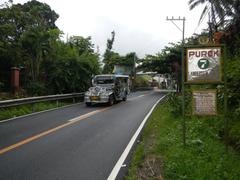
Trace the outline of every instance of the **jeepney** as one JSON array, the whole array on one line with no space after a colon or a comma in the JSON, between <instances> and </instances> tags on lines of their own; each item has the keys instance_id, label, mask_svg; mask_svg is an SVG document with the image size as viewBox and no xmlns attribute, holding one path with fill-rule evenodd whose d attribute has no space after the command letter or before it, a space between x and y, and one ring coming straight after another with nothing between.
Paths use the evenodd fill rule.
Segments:
<instances>
[{"instance_id":1,"label":"jeepney","mask_svg":"<svg viewBox=\"0 0 240 180\"><path fill-rule=\"evenodd\" d=\"M129 93L129 76L125 75L124 75L104 74L106 75L97 75L93 78L92 82L93 86L89 88L87 92L85 93L84 100L87 106L91 106L94 103L108 103L111 107L115 102L120 101L125 101L127 100L127 96Z\"/></svg>"}]
</instances>

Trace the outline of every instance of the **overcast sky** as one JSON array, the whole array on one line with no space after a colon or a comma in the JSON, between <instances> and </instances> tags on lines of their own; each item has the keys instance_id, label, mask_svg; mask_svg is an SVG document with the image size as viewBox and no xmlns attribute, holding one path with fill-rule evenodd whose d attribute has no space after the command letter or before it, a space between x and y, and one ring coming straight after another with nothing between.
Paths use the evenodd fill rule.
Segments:
<instances>
[{"instance_id":1,"label":"overcast sky","mask_svg":"<svg viewBox=\"0 0 240 180\"><path fill-rule=\"evenodd\" d=\"M67 35L78 35L86 37L91 35L93 44L100 47L100 52L103 53L106 47L107 38L110 38L112 30L116 32L113 50L123 55L129 52L137 52L139 57L144 57L145 54L154 54L160 51L170 42L176 42L181 40L182 34L170 21L166 21L166 16L178 18L179 17L186 17L186 31L185 36L188 37L194 33L199 33L201 29L206 27L206 23L202 23L197 29L199 18L203 8L201 5L192 11L189 10L188 1L190 0L66 0L40 0L38 1L47 3L60 16L56 23L59 28ZM14 0L14 3L24 3L29 0ZM177 22L181 29L182 27L182 21Z\"/></svg>"}]
</instances>

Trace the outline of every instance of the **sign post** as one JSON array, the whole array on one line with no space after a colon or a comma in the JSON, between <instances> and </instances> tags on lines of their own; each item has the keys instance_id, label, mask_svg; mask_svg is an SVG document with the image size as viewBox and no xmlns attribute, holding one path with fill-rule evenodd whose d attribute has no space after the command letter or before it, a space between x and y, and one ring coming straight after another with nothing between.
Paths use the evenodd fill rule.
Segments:
<instances>
[{"instance_id":1,"label":"sign post","mask_svg":"<svg viewBox=\"0 0 240 180\"><path fill-rule=\"evenodd\" d=\"M193 46L185 47L185 57L183 51L182 62L182 88L183 102L182 106L183 124L183 144L186 145L186 134L185 111L185 101L186 97L185 88L186 85L201 85L201 89L195 89L191 91L192 95L192 108L191 115L196 116L218 116L217 93L217 89L208 89L203 87L206 85L217 85L219 84L224 85L224 99L223 106L224 110L223 112L225 120L225 132L226 148L228 141L228 120L226 116L227 114L227 98L226 77L223 75L225 71L226 63L222 68L225 52L224 46L203 46Z\"/></svg>"}]
</instances>

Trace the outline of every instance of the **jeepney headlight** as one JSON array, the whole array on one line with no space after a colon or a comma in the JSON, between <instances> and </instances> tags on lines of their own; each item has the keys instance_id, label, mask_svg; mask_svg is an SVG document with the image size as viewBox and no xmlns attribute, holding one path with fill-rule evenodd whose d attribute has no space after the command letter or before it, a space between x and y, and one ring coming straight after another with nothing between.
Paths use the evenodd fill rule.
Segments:
<instances>
[{"instance_id":1,"label":"jeepney headlight","mask_svg":"<svg viewBox=\"0 0 240 180\"><path fill-rule=\"evenodd\" d=\"M85 96L90 96L90 91L86 91L85 94Z\"/></svg>"}]
</instances>

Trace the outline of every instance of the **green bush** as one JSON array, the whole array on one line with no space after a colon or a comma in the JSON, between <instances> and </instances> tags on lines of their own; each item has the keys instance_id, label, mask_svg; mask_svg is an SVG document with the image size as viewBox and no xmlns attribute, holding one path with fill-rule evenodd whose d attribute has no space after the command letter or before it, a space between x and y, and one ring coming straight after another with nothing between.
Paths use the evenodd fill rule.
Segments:
<instances>
[{"instance_id":1,"label":"green bush","mask_svg":"<svg viewBox=\"0 0 240 180\"><path fill-rule=\"evenodd\" d=\"M71 102L66 100L65 101L58 104L58 106L57 106L56 102L52 101L53 102L47 102L37 103L33 105L35 106L29 105L23 105L15 107L5 108L1 108L0 111L0 120L3 120L11 118L16 117L27 114L31 114L34 109L34 112L38 112L41 111L58 107L67 105L67 104L71 104Z\"/></svg>"},{"instance_id":2,"label":"green bush","mask_svg":"<svg viewBox=\"0 0 240 180\"><path fill-rule=\"evenodd\" d=\"M135 80L135 87L150 87L150 83L149 82L151 79L151 77L147 75L143 76L137 76Z\"/></svg>"},{"instance_id":3,"label":"green bush","mask_svg":"<svg viewBox=\"0 0 240 180\"><path fill-rule=\"evenodd\" d=\"M171 114L176 117L180 116L182 112L182 100L181 96L180 96L176 93L171 93L168 97L168 101L172 108L170 110Z\"/></svg>"},{"instance_id":4,"label":"green bush","mask_svg":"<svg viewBox=\"0 0 240 180\"><path fill-rule=\"evenodd\" d=\"M240 85L240 70L239 66L240 62L240 55L233 58L232 57L230 61L228 61L227 72L226 71L227 81L228 81L227 84L229 99L229 106L231 106L231 109L234 108L234 110L238 110L236 109L240 107L240 95L239 91Z\"/></svg>"},{"instance_id":5,"label":"green bush","mask_svg":"<svg viewBox=\"0 0 240 180\"><path fill-rule=\"evenodd\" d=\"M32 96L37 96L46 94L46 89L44 83L40 82L31 82L27 85L26 89L29 95L30 94Z\"/></svg>"},{"instance_id":6,"label":"green bush","mask_svg":"<svg viewBox=\"0 0 240 180\"><path fill-rule=\"evenodd\" d=\"M234 148L236 148L239 152L240 150L240 123L238 120L237 122L233 122L233 123L230 127L229 135L231 139L231 142Z\"/></svg>"},{"instance_id":7,"label":"green bush","mask_svg":"<svg viewBox=\"0 0 240 180\"><path fill-rule=\"evenodd\" d=\"M228 108L229 114L228 112L228 117L230 121L230 130L229 134L231 141L230 143L237 149L240 150L240 121L239 123L240 115L240 95L239 91L240 87L240 70L239 66L240 62L240 51L239 49L239 53L233 57L229 56L228 59L226 76L227 78L228 100Z\"/></svg>"}]
</instances>

